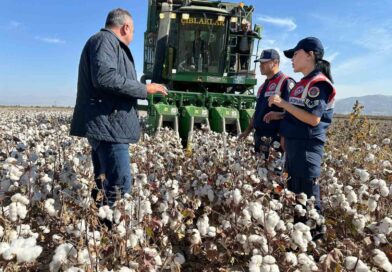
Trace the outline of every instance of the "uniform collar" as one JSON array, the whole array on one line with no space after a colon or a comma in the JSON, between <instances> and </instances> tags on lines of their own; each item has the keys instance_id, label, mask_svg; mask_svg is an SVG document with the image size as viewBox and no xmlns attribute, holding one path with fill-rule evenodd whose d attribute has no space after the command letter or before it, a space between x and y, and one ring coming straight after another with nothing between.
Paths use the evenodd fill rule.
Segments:
<instances>
[{"instance_id":1,"label":"uniform collar","mask_svg":"<svg viewBox=\"0 0 392 272\"><path fill-rule=\"evenodd\" d=\"M308 79L312 78L320 73L320 70L316 69L314 70L306 76L301 79Z\"/></svg>"},{"instance_id":2,"label":"uniform collar","mask_svg":"<svg viewBox=\"0 0 392 272\"><path fill-rule=\"evenodd\" d=\"M283 73L280 71L278 72L269 79L266 79L266 81L274 80L275 79L281 75Z\"/></svg>"}]
</instances>

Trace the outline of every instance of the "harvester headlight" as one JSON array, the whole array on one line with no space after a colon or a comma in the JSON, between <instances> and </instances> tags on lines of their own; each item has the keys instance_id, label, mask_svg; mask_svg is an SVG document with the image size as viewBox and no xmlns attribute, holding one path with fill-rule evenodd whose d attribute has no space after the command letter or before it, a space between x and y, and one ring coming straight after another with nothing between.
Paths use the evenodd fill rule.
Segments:
<instances>
[{"instance_id":1,"label":"harvester headlight","mask_svg":"<svg viewBox=\"0 0 392 272\"><path fill-rule=\"evenodd\" d=\"M237 23L238 19L237 17L231 17L230 22L233 23Z\"/></svg>"},{"instance_id":2,"label":"harvester headlight","mask_svg":"<svg viewBox=\"0 0 392 272\"><path fill-rule=\"evenodd\" d=\"M160 19L164 19L165 18L165 14L164 13L160 13L159 16Z\"/></svg>"},{"instance_id":3,"label":"harvester headlight","mask_svg":"<svg viewBox=\"0 0 392 272\"><path fill-rule=\"evenodd\" d=\"M182 19L187 20L188 20L190 16L189 17L189 13L183 13L182 15Z\"/></svg>"},{"instance_id":4,"label":"harvester headlight","mask_svg":"<svg viewBox=\"0 0 392 272\"><path fill-rule=\"evenodd\" d=\"M176 13L170 13L170 18L172 19L176 19Z\"/></svg>"},{"instance_id":5,"label":"harvester headlight","mask_svg":"<svg viewBox=\"0 0 392 272\"><path fill-rule=\"evenodd\" d=\"M220 22L224 22L225 21L225 17L223 16L218 16L218 21Z\"/></svg>"}]
</instances>

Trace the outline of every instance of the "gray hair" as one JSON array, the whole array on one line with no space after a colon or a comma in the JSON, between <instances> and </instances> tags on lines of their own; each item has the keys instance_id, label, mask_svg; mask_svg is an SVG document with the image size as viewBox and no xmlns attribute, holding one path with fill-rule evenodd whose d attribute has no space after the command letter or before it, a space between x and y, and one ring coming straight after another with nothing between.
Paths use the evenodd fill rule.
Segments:
<instances>
[{"instance_id":1,"label":"gray hair","mask_svg":"<svg viewBox=\"0 0 392 272\"><path fill-rule=\"evenodd\" d=\"M130 13L126 10L119 8L118 8L109 12L109 13L106 20L105 27L106 28L123 26L127 19L127 18L133 19Z\"/></svg>"}]
</instances>

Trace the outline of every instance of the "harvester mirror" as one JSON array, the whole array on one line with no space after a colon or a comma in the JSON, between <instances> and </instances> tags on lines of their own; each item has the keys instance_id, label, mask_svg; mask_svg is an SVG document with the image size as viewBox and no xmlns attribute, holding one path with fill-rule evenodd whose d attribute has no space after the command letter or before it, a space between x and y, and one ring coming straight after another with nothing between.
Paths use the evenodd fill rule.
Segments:
<instances>
[{"instance_id":1,"label":"harvester mirror","mask_svg":"<svg viewBox=\"0 0 392 272\"><path fill-rule=\"evenodd\" d=\"M261 36L262 27L259 25L255 24L254 27L254 32L256 32L257 33L260 38Z\"/></svg>"}]
</instances>

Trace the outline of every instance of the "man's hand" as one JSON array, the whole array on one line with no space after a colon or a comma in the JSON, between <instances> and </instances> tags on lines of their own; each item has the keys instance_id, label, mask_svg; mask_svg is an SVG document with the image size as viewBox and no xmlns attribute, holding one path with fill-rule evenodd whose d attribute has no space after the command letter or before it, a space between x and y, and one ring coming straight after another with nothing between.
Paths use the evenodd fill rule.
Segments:
<instances>
[{"instance_id":1,"label":"man's hand","mask_svg":"<svg viewBox=\"0 0 392 272\"><path fill-rule=\"evenodd\" d=\"M251 131L250 129L247 129L239 135L238 140L240 141L246 139L249 135Z\"/></svg>"},{"instance_id":2,"label":"man's hand","mask_svg":"<svg viewBox=\"0 0 392 272\"><path fill-rule=\"evenodd\" d=\"M283 100L280 96L276 95L272 95L274 96L270 96L268 102L269 107L272 107L270 106L275 105L281 108L285 108L284 107L287 102Z\"/></svg>"},{"instance_id":3,"label":"man's hand","mask_svg":"<svg viewBox=\"0 0 392 272\"><path fill-rule=\"evenodd\" d=\"M163 85L154 83L150 83L146 85L148 95L149 94L161 94L165 96L169 93L167 93L167 88Z\"/></svg>"},{"instance_id":4,"label":"man's hand","mask_svg":"<svg viewBox=\"0 0 392 272\"><path fill-rule=\"evenodd\" d=\"M272 111L268 113L264 116L263 121L267 123L270 123L270 121L279 120L283 119L283 113L281 112L276 112Z\"/></svg>"}]
</instances>

